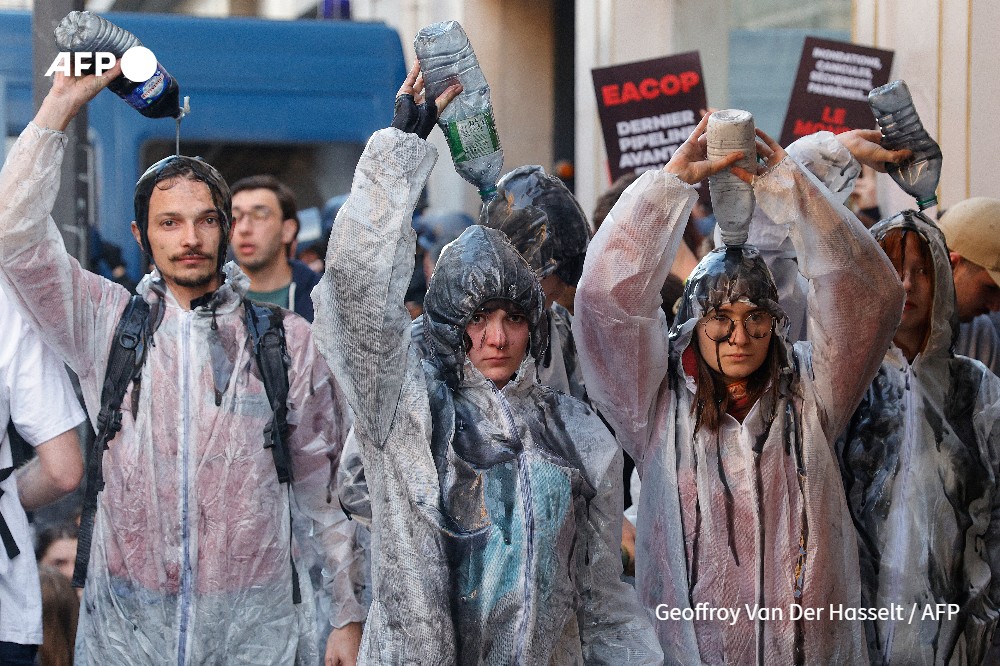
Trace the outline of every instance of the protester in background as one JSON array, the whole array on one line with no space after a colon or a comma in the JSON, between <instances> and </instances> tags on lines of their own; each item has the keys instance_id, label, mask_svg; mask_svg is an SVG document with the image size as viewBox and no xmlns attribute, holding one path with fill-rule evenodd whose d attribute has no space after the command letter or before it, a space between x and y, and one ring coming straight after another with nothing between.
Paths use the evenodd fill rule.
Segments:
<instances>
[{"instance_id":1,"label":"protester in background","mask_svg":"<svg viewBox=\"0 0 1000 666\"><path fill-rule=\"evenodd\" d=\"M294 257L293 248L299 225L294 193L283 183L271 175L256 175L239 180L232 186L233 226L231 245L235 259L250 279L250 286L246 297L259 302L271 303L293 311L311 322L313 317L313 308L310 293L321 277L305 264Z\"/></svg>"},{"instance_id":2,"label":"protester in background","mask_svg":"<svg viewBox=\"0 0 1000 666\"><path fill-rule=\"evenodd\" d=\"M864 623L871 663L975 665L984 663L1000 605L1000 379L978 362L952 353L955 330L955 291L948 252L941 231L921 213L905 211L877 224L871 231L896 268L906 293L901 322L876 378L867 391L838 446L847 498L858 532L863 608L892 608L919 604L920 610L914 618L883 617ZM927 617L925 607L944 608L953 603L959 612Z\"/></svg>"},{"instance_id":3,"label":"protester in background","mask_svg":"<svg viewBox=\"0 0 1000 666\"><path fill-rule=\"evenodd\" d=\"M695 195L694 184L730 165L741 153L708 162L705 147L706 116L663 170L642 175L622 196L591 245L578 292L574 328L590 396L613 425L618 439L635 460L642 478L637 541L637 591L650 614L663 606L690 612L699 607L749 609L760 603L772 608L858 606L860 599L856 543L842 485L830 482L839 472L832 445L873 377L894 330L903 293L892 266L857 219L833 201L781 147L758 129L758 150L768 167L761 175L732 170L754 186L758 206L777 224L786 225L801 260L800 269L810 283L812 345L786 343L786 319L769 271L754 247L718 248L703 259L688 280L678 316L668 335L657 295L677 250ZM655 623L667 660L677 663L862 663L867 656L859 622L828 618L803 623L784 617L748 618L746 612L734 621L703 615Z\"/></svg>"},{"instance_id":4,"label":"protester in background","mask_svg":"<svg viewBox=\"0 0 1000 666\"><path fill-rule=\"evenodd\" d=\"M85 419L63 365L16 310L4 289L0 289L0 319L4 333L0 338L0 423L13 422L21 436L34 448L35 456L14 473L13 464L7 429L0 430L0 664L11 665L33 664L35 653L43 638L41 604L36 564L26 513L67 495L77 487L82 476L83 464L75 427Z\"/></svg>"},{"instance_id":5,"label":"protester in background","mask_svg":"<svg viewBox=\"0 0 1000 666\"><path fill-rule=\"evenodd\" d=\"M62 573L68 580L72 579L76 556L79 528L76 522L64 522L48 526L37 535L36 540L35 555L39 564L48 566Z\"/></svg>"},{"instance_id":6,"label":"protester in background","mask_svg":"<svg viewBox=\"0 0 1000 666\"><path fill-rule=\"evenodd\" d=\"M60 571L41 563L38 569L42 602L42 620L44 639L38 651L38 666L71 666L74 662L74 647L80 606L79 599L69 580Z\"/></svg>"},{"instance_id":7,"label":"protester in background","mask_svg":"<svg viewBox=\"0 0 1000 666\"><path fill-rule=\"evenodd\" d=\"M415 253L415 266L413 275L405 297L406 307L414 320L423 313L423 303L429 281L442 250L447 244L458 238L465 229L474 222L466 213L456 212L448 213L432 213L415 216L412 223L417 235L417 243Z\"/></svg>"},{"instance_id":8,"label":"protester in background","mask_svg":"<svg viewBox=\"0 0 1000 666\"><path fill-rule=\"evenodd\" d=\"M995 374L1000 374L1000 199L985 197L974 197L953 205L942 214L938 223L947 243L956 293L956 314L960 325L955 352L981 361Z\"/></svg>"},{"instance_id":9,"label":"protester in background","mask_svg":"<svg viewBox=\"0 0 1000 666\"><path fill-rule=\"evenodd\" d=\"M372 549L374 594L362 645L362 660L372 664L531 663L659 664L663 658L632 589L620 582L621 455L595 414L582 403L536 384L533 359L544 349L544 294L530 267L500 231L473 225L443 251L431 280L419 334L403 307L403 294L411 275L414 235L410 223L411 209L435 162L436 150L424 138L433 129L435 116L461 89L453 85L435 102L424 103L416 64L401 87L393 126L372 136L355 173L354 187L333 231L325 276L317 291L317 343L345 380L356 413L356 435L364 455L373 512Z\"/></svg>"},{"instance_id":10,"label":"protester in background","mask_svg":"<svg viewBox=\"0 0 1000 666\"><path fill-rule=\"evenodd\" d=\"M101 403L111 349L128 348L136 338L115 335L124 310L139 305L123 287L84 270L67 252L50 213L58 188L67 126L81 107L121 73L120 63L105 74L70 77L57 73L36 115L11 150L0 177L0 273L28 321L77 374L97 431L111 424L120 427L95 463L88 485L102 481L106 484L81 523L80 548L89 542L85 531L93 524L93 546L78 572L87 574L76 652L77 664L234 663L294 664L298 660L317 661L311 596L300 591L306 577L294 560L299 545L290 525L292 504L311 522L310 531L328 558L335 558L329 541L333 516L328 487L350 419L330 370L315 350L307 321L279 309L262 311L244 300L249 280L233 262L225 263L232 217L230 190L219 172L201 159L174 155L151 166L135 185L133 235L154 268L137 289L149 311L137 327L143 353L125 373L121 409ZM280 358L262 351L274 376L287 378L287 399L270 401L269 391L285 393L277 380L265 385L248 326L251 317L270 330L281 329Z\"/></svg>"},{"instance_id":11,"label":"protester in background","mask_svg":"<svg viewBox=\"0 0 1000 666\"><path fill-rule=\"evenodd\" d=\"M414 218L413 225L417 235L417 251L421 259L420 263L425 279L425 284L429 281L433 272L438 259L444 247L456 239L473 223L473 219L467 214L460 212L448 212L424 214Z\"/></svg>"},{"instance_id":12,"label":"protester in background","mask_svg":"<svg viewBox=\"0 0 1000 666\"><path fill-rule=\"evenodd\" d=\"M877 169L865 164L854 183L853 191L848 198L847 205L864 225L869 228L882 219L877 199L876 178Z\"/></svg>"},{"instance_id":13,"label":"protester in background","mask_svg":"<svg viewBox=\"0 0 1000 666\"><path fill-rule=\"evenodd\" d=\"M297 244L296 258L301 262L307 265L309 269L316 273L321 275L324 269L324 261L327 249L330 231L326 230L320 238L310 242Z\"/></svg>"}]
</instances>

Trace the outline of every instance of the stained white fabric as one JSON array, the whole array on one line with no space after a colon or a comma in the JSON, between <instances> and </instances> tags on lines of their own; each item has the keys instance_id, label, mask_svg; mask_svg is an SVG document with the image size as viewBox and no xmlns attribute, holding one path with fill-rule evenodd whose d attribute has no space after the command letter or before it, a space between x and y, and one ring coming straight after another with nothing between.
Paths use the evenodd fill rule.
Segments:
<instances>
[{"instance_id":1,"label":"stained white fabric","mask_svg":"<svg viewBox=\"0 0 1000 666\"><path fill-rule=\"evenodd\" d=\"M878 608L902 608L904 612L865 623L872 664L946 664L950 666L975 666L988 663L987 654L1000 614L1000 379L978 361L953 353L952 346L956 331L954 282L943 233L930 221L909 213L894 216L871 228L876 237L895 229L916 235L929 247L933 266L933 299L928 340L910 364L898 347L891 347L838 445L848 503L858 530L863 606ZM939 604L951 612L935 614Z\"/></svg>"},{"instance_id":2,"label":"stained white fabric","mask_svg":"<svg viewBox=\"0 0 1000 666\"><path fill-rule=\"evenodd\" d=\"M772 422L755 405L741 425L726 414L718 434L694 429L694 379L685 372L679 359L691 340L698 319L676 322L674 341L668 343L665 319L659 308L659 290L671 264L696 195L694 189L663 171L644 173L623 195L592 242L576 299L574 332L590 397L612 424L619 440L635 461L642 477L637 540L637 591L651 613L662 603L671 608L766 606L786 609L783 619L738 622L732 625L714 619L656 621L655 626L668 664L723 663L865 663L867 658L859 622L829 620L801 623L790 621L790 604L827 608L831 603L857 607L860 597L856 544L832 446L878 366L898 319L884 313L899 312L903 294L894 270L860 223L796 162L788 158L756 181L755 192L761 212L786 230L799 257L799 268L807 282L809 340L794 346L792 391L779 399Z\"/></svg>"}]
</instances>

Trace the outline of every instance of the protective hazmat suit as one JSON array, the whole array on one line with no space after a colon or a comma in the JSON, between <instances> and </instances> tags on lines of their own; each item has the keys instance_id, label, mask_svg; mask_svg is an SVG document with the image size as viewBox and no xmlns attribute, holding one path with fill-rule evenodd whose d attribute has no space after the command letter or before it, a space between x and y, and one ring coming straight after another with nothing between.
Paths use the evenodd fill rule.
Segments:
<instances>
[{"instance_id":1,"label":"protective hazmat suit","mask_svg":"<svg viewBox=\"0 0 1000 666\"><path fill-rule=\"evenodd\" d=\"M327 488L348 427L345 407L327 366L313 346L307 322L289 313L284 319L289 367L289 448L292 456L293 490L279 484L271 452L264 448L264 430L272 415L244 323L242 299L250 280L230 262L221 288L182 309L155 272L143 278L138 291L161 316L139 378L124 394L121 431L111 440L103 459L106 486L100 496L77 639L77 664L287 664L316 662L311 601L306 574L300 570L303 604L293 605L292 557L299 549L291 534L289 504L294 502L330 555L331 498ZM29 124L10 154L0 178L0 194L6 204L0 214L0 271L10 294L48 343L78 374L89 413L96 418L113 333L131 295L122 287L84 270L66 252L56 226L48 216L58 189L65 135Z\"/></svg>"},{"instance_id":2,"label":"protective hazmat suit","mask_svg":"<svg viewBox=\"0 0 1000 666\"><path fill-rule=\"evenodd\" d=\"M586 216L573 195L559 178L548 175L539 165L525 165L508 172L497 182L497 196L481 210L480 223L504 231L531 266L540 280L554 274L566 285L575 289L580 277L591 233ZM587 396L572 334L572 315L560 302L553 301L547 310L549 347L540 356L537 370L540 383L585 401Z\"/></svg>"},{"instance_id":3,"label":"protective hazmat suit","mask_svg":"<svg viewBox=\"0 0 1000 666\"><path fill-rule=\"evenodd\" d=\"M317 343L344 381L348 399L356 408L355 433L362 451L372 505L373 597L359 659L366 664L657 664L662 658L648 621L630 588L620 582L621 454L597 417L586 405L536 384L533 355L544 349L543 296L531 270L502 233L474 225L442 253L425 300L423 344L414 344L403 296L412 268L414 235L408 218L437 156L434 147L416 136L391 128L373 134L357 167L352 192L335 225L323 280L315 293ZM515 375L500 391L466 359L465 325L483 302L499 298L513 302L525 312L531 332L529 351Z\"/></svg>"},{"instance_id":4,"label":"protective hazmat suit","mask_svg":"<svg viewBox=\"0 0 1000 666\"><path fill-rule=\"evenodd\" d=\"M890 263L857 220L792 159L785 159L755 182L756 203L775 223L786 225L810 288L809 326L814 342L786 345L786 326L769 272L754 248L720 249L705 258L688 282L681 311L668 338L658 292L669 270L696 195L695 190L664 170L643 174L624 194L592 241L577 295L574 329L590 397L611 422L622 445L635 460L642 479L636 552L637 590L644 607L666 619L654 623L668 664L866 663L860 622L830 618L829 606L857 606L860 599L856 545L832 443L852 413L893 334L902 302L902 290ZM696 428L696 378L684 366L700 318L711 309L732 301L752 302L780 319L771 351L778 358L777 378L741 423L724 413L717 432ZM792 604L824 610L819 620L793 619ZM708 612L717 609L740 610L737 620L722 621ZM747 617L754 606L778 612ZM692 618L669 618L671 608Z\"/></svg>"},{"instance_id":5,"label":"protective hazmat suit","mask_svg":"<svg viewBox=\"0 0 1000 666\"><path fill-rule=\"evenodd\" d=\"M871 228L876 239L897 228L917 234L930 249L934 270L930 331L924 347L910 364L896 346L891 347L839 445L847 499L858 530L862 579L862 604L867 607L903 606L902 619L895 617L866 624L866 635L873 664L983 664L998 617L1000 602L1000 480L1000 380L978 361L951 352L957 328L952 271L942 232L921 214L906 210ZM958 604L957 614L943 606L939 615L937 604Z\"/></svg>"}]
</instances>

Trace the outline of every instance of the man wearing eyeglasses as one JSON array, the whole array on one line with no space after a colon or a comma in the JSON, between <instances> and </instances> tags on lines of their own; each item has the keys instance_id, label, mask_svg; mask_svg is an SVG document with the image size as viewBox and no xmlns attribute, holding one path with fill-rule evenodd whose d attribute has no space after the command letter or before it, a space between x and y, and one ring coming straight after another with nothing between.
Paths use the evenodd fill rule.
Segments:
<instances>
[{"instance_id":1,"label":"man wearing eyeglasses","mask_svg":"<svg viewBox=\"0 0 1000 666\"><path fill-rule=\"evenodd\" d=\"M294 247L299 225L294 195L289 187L271 175L256 175L239 180L232 186L233 198L233 230L231 245L235 260L251 280L248 298L260 302L271 303L293 311L309 321L313 321L313 307L310 293L321 277L302 262L294 259Z\"/></svg>"}]
</instances>

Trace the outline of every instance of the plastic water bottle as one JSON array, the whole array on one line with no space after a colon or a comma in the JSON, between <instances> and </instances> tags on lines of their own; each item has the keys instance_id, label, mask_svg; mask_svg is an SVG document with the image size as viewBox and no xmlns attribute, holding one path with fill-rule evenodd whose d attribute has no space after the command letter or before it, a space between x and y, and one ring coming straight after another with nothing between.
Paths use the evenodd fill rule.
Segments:
<instances>
[{"instance_id":1,"label":"plastic water bottle","mask_svg":"<svg viewBox=\"0 0 1000 666\"><path fill-rule=\"evenodd\" d=\"M494 120L489 88L468 38L460 24L454 20L430 25L420 30L415 38L414 45L417 58L421 66L427 95L437 97L453 84L460 81L464 90L445 110L437 120L446 137L456 170L463 178L477 187L483 201L490 201L496 194L496 185L503 167L503 154Z\"/></svg>"},{"instance_id":2,"label":"plastic water bottle","mask_svg":"<svg viewBox=\"0 0 1000 666\"><path fill-rule=\"evenodd\" d=\"M869 92L868 99L883 136L883 146L891 150L908 149L913 152L913 157L899 164L886 163L888 173L901 188L916 199L920 210L937 205L936 191L941 174L942 156L940 148L923 127L915 108L909 91L904 81L896 80Z\"/></svg>"},{"instance_id":3,"label":"plastic water bottle","mask_svg":"<svg viewBox=\"0 0 1000 666\"><path fill-rule=\"evenodd\" d=\"M724 243L728 246L744 245L748 237L749 225L755 205L755 198L753 187L726 169L708 178L713 210ZM744 156L734 164L752 173L757 173L755 124L752 114L744 110L728 109L714 112L710 117L707 128L707 152L709 159L717 159L741 150Z\"/></svg>"},{"instance_id":4,"label":"plastic water bottle","mask_svg":"<svg viewBox=\"0 0 1000 666\"><path fill-rule=\"evenodd\" d=\"M61 49L72 52L110 52L120 59L129 48L142 45L136 36L101 17L88 11L73 11L61 20L55 29L56 40ZM142 82L134 82L121 75L109 84L108 88L145 116L152 118L179 117L182 112L179 103L179 87L177 82L158 61L155 70L150 78Z\"/></svg>"}]
</instances>

